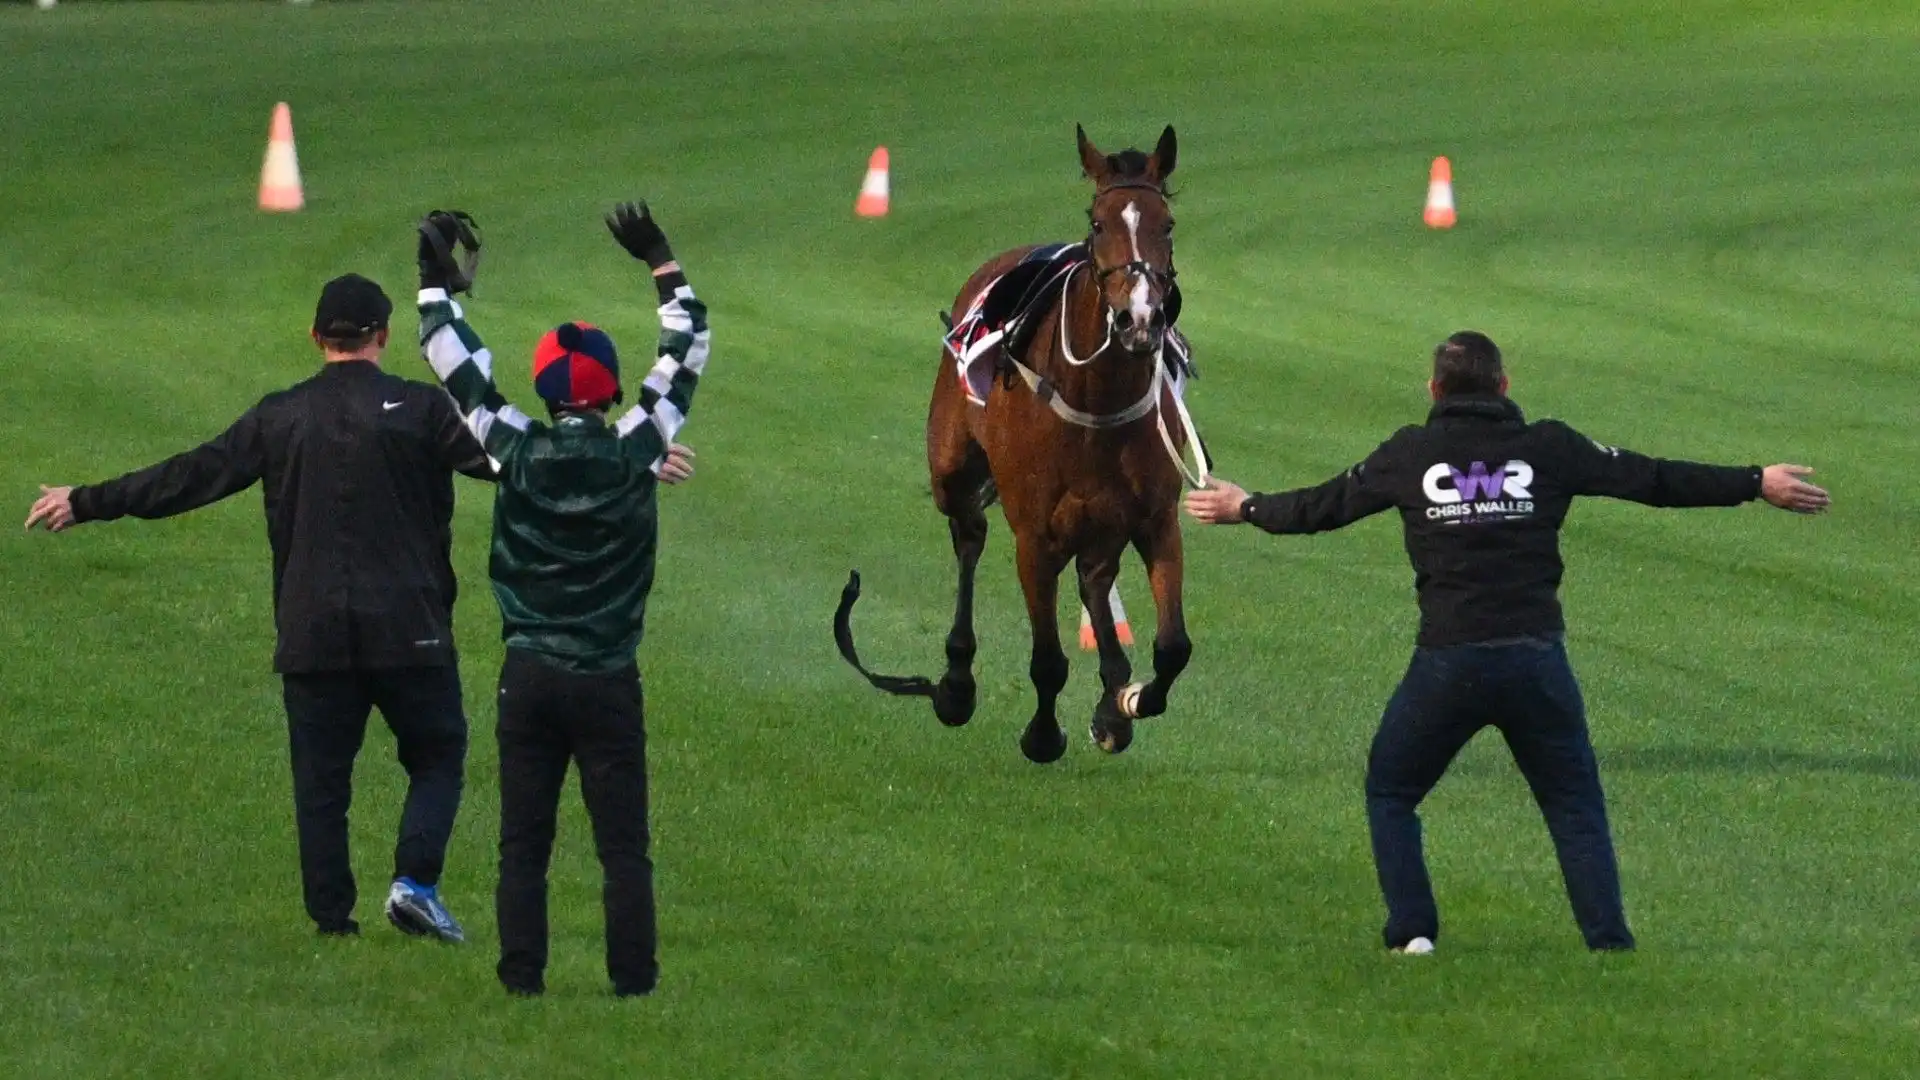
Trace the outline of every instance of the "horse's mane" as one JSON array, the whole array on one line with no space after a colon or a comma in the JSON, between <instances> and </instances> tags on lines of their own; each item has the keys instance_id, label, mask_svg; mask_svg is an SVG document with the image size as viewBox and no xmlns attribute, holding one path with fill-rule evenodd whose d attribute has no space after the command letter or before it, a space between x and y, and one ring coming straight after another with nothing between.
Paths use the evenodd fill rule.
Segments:
<instances>
[{"instance_id":1,"label":"horse's mane","mask_svg":"<svg viewBox=\"0 0 1920 1080\"><path fill-rule=\"evenodd\" d=\"M1148 176L1149 154L1131 147L1106 156L1109 171L1106 187L1147 184L1160 191L1165 198L1172 199L1173 192L1167 188L1164 180L1153 181Z\"/></svg>"}]
</instances>

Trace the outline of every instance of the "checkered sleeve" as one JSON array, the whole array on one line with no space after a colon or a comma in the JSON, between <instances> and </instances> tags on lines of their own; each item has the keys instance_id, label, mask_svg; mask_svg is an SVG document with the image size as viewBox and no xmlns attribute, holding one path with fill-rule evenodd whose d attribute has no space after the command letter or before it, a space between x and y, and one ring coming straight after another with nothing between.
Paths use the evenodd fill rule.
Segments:
<instances>
[{"instance_id":1,"label":"checkered sleeve","mask_svg":"<svg viewBox=\"0 0 1920 1080\"><path fill-rule=\"evenodd\" d=\"M423 356L458 407L468 427L497 465L530 429L530 417L504 400L491 377L491 353L466 321L462 307L442 288L427 288L419 292L420 343Z\"/></svg>"},{"instance_id":2,"label":"checkered sleeve","mask_svg":"<svg viewBox=\"0 0 1920 1080\"><path fill-rule=\"evenodd\" d=\"M710 351L710 335L705 304L696 297L676 264L668 264L667 272L654 275L660 303L658 310L661 328L656 362L642 383L636 404L614 426L636 456L658 471L672 442L685 421Z\"/></svg>"}]
</instances>

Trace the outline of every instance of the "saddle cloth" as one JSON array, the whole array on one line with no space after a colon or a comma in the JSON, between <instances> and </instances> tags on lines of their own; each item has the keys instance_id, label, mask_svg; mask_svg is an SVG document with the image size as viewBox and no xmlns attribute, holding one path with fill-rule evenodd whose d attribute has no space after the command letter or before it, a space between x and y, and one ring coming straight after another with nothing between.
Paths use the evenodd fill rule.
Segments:
<instances>
[{"instance_id":1,"label":"saddle cloth","mask_svg":"<svg viewBox=\"0 0 1920 1080\"><path fill-rule=\"evenodd\" d=\"M1000 355L1022 355L1045 312L1058 298L1072 272L1091 263L1085 243L1055 243L1034 248L1013 267L989 283L945 335L945 347L956 363L960 380L972 404L984 405L995 375L1004 366L997 362ZM1189 345L1178 331L1170 329L1167 338L1171 373L1176 395L1183 393L1186 377L1193 374ZM1178 312L1177 292L1168 302L1171 312Z\"/></svg>"}]
</instances>

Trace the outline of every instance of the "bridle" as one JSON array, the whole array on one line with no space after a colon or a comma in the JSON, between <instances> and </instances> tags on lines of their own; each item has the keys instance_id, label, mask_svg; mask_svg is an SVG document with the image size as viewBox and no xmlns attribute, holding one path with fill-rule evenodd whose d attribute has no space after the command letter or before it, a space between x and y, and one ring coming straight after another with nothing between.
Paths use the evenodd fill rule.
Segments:
<instances>
[{"instance_id":1,"label":"bridle","mask_svg":"<svg viewBox=\"0 0 1920 1080\"><path fill-rule=\"evenodd\" d=\"M1168 290L1177 277L1177 270L1170 264L1164 271L1148 261L1139 259L1101 268L1094 253L1094 235L1090 226L1086 243L1090 261L1094 269L1096 283L1102 286L1102 297L1104 302L1104 287L1108 278L1117 273L1142 276ZM1166 200L1166 192L1160 185L1146 182L1134 181L1113 184L1097 193L1096 200L1111 191L1132 189L1149 191ZM1108 304L1110 316L1114 309Z\"/></svg>"}]
</instances>

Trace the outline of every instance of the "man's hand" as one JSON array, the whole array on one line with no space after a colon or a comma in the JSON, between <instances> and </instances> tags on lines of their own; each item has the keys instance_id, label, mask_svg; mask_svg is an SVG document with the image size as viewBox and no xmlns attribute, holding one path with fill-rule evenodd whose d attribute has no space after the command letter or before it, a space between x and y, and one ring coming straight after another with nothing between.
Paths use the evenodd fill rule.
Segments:
<instances>
[{"instance_id":1,"label":"man's hand","mask_svg":"<svg viewBox=\"0 0 1920 1080\"><path fill-rule=\"evenodd\" d=\"M433 210L420 222L417 258L421 289L444 288L451 296L470 291L474 281L481 244L477 227L471 216L462 211Z\"/></svg>"},{"instance_id":2,"label":"man's hand","mask_svg":"<svg viewBox=\"0 0 1920 1080\"><path fill-rule=\"evenodd\" d=\"M1790 464L1776 464L1766 468L1763 473L1761 495L1766 501L1776 507L1803 514L1817 514L1825 511L1830 505L1830 496L1825 490L1801 479L1814 471L1809 467Z\"/></svg>"},{"instance_id":3,"label":"man's hand","mask_svg":"<svg viewBox=\"0 0 1920 1080\"><path fill-rule=\"evenodd\" d=\"M667 484L678 484L691 478L694 473L693 459L696 455L691 448L675 443L670 446L667 456L662 463L658 474L661 481Z\"/></svg>"},{"instance_id":4,"label":"man's hand","mask_svg":"<svg viewBox=\"0 0 1920 1080\"><path fill-rule=\"evenodd\" d=\"M40 489L42 494L35 502L26 520L25 526L29 531L37 525L44 526L49 532L61 532L76 524L71 504L72 486L49 487L43 484Z\"/></svg>"},{"instance_id":5,"label":"man's hand","mask_svg":"<svg viewBox=\"0 0 1920 1080\"><path fill-rule=\"evenodd\" d=\"M642 201L637 203L622 203L605 219L607 227L618 243L634 258L644 260L656 274L665 273L674 262L674 257L664 232L654 220L646 203Z\"/></svg>"},{"instance_id":6,"label":"man's hand","mask_svg":"<svg viewBox=\"0 0 1920 1080\"><path fill-rule=\"evenodd\" d=\"M1248 493L1238 485L1217 478L1209 481L1208 486L1204 489L1189 493L1185 500L1185 507L1190 516L1204 524L1237 524L1242 522L1241 507L1248 497Z\"/></svg>"}]
</instances>

